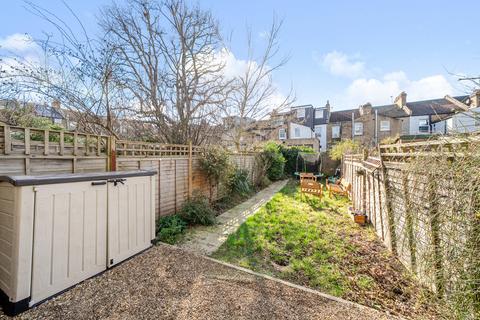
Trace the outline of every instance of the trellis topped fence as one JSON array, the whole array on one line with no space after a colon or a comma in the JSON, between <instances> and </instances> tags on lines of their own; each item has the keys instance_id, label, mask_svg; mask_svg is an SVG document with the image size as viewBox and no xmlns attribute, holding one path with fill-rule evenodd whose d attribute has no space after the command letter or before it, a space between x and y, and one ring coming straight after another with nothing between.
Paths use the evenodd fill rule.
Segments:
<instances>
[{"instance_id":1,"label":"trellis topped fence","mask_svg":"<svg viewBox=\"0 0 480 320\"><path fill-rule=\"evenodd\" d=\"M118 140L111 136L97 135L63 131L47 130L0 125L0 174L35 175L42 175L64 173L72 173L153 169L157 171L157 183L156 208L157 216L171 214L177 211L191 195L197 193L209 195L211 187L216 190L218 186L211 186L207 178L200 169L199 157L206 147L186 145L152 143ZM232 161L240 168L247 170L253 179L255 159L255 153L237 153L231 155Z\"/></svg>"},{"instance_id":2,"label":"trellis topped fence","mask_svg":"<svg viewBox=\"0 0 480 320\"><path fill-rule=\"evenodd\" d=\"M355 209L363 211L369 218L377 234L406 267L412 271L422 283L436 291L440 297L447 299L456 317L468 319L480 318L480 134L451 138L445 138L424 142L401 143L379 146L374 157L366 154L344 156L342 163L344 179L352 184L352 201Z\"/></svg>"}]
</instances>

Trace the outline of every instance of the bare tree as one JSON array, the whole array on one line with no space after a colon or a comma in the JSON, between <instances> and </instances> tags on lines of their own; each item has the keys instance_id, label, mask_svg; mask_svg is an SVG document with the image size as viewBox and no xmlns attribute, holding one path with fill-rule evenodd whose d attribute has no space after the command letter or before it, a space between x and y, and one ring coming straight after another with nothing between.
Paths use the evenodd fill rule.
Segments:
<instances>
[{"instance_id":1,"label":"bare tree","mask_svg":"<svg viewBox=\"0 0 480 320\"><path fill-rule=\"evenodd\" d=\"M280 49L279 42L279 34L283 22L274 17L269 30L265 38L265 46L260 54L256 53L251 30L247 30L247 63L245 69L235 78L234 85L234 89L230 96L228 107L226 109L227 115L236 117L235 123L231 129L227 133L233 141L238 151L241 147L241 141L244 136L250 119L261 119L265 117L273 110L279 111L289 106L293 103L294 99L293 91L291 89L288 95L279 100L278 90L273 81L273 73L284 66L288 61L289 57L282 57L277 61Z\"/></svg>"},{"instance_id":2,"label":"bare tree","mask_svg":"<svg viewBox=\"0 0 480 320\"><path fill-rule=\"evenodd\" d=\"M197 7L190 7L182 0L172 0L161 2L146 0L135 0L125 7L121 7L115 4L103 9L101 25L108 35L107 42L116 49L117 58L121 66L117 76L131 94L138 101L137 112L140 118L155 125L158 130L157 134L161 142L184 143L191 141L196 144L204 143L211 135L217 124L219 109L224 105L229 85L223 74L224 63L216 59L216 53L221 45L221 39L217 23L210 13Z\"/></svg>"},{"instance_id":3,"label":"bare tree","mask_svg":"<svg viewBox=\"0 0 480 320\"><path fill-rule=\"evenodd\" d=\"M73 32L72 27L53 13L32 3L27 2L27 8L34 14L49 22L56 30L58 40L47 34L44 39L32 40L43 50L40 59L32 62L16 56L7 58L15 62L3 67L0 74L2 84L0 95L5 96L30 97L30 99L43 99L59 101L63 107L67 117L76 123L77 129L94 133L102 133L118 135L113 122L128 111L128 106L120 86L112 76L117 66L116 57L113 50L103 41L89 37L83 25L74 12L66 5L75 21L83 32L79 35Z\"/></svg>"}]
</instances>

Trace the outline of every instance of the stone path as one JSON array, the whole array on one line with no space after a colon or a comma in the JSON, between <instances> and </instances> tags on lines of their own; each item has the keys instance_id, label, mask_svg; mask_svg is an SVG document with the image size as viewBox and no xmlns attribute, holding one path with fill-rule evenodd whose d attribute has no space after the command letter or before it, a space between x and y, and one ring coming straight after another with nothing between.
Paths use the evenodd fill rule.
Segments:
<instances>
[{"instance_id":1,"label":"stone path","mask_svg":"<svg viewBox=\"0 0 480 320\"><path fill-rule=\"evenodd\" d=\"M206 226L196 227L188 231L183 242L178 245L179 247L205 255L209 255L218 249L230 234L234 233L238 228L247 218L255 213L260 207L271 199L273 195L285 186L288 180L274 182L268 187L259 192L251 198L224 213L217 217L217 224L213 226Z\"/></svg>"}]
</instances>

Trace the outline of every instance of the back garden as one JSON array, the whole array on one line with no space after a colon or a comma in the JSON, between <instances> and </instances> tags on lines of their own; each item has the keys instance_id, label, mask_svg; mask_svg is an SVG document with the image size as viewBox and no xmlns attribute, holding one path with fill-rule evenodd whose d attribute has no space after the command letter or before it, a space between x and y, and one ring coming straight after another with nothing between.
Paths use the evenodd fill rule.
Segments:
<instances>
[{"instance_id":1,"label":"back garden","mask_svg":"<svg viewBox=\"0 0 480 320\"><path fill-rule=\"evenodd\" d=\"M273 181L290 177L286 186L241 225L211 256L216 259L246 268L384 311L407 318L438 318L441 311L435 297L427 289L420 286L414 278L380 241L371 227L358 226L347 211L350 203L346 197L325 195L320 199L316 196L300 194L297 180L291 178L296 168L295 163L298 151L309 152L306 148L286 148L270 143L259 157L264 166L256 164L264 170L255 181L250 181L246 172L232 168L228 163L228 157L218 150L214 150L202 160L202 165L212 182L220 182L224 196L217 201L212 201L207 197L196 196L185 204L177 215L161 218L157 226L157 240L172 244L183 243L185 235L200 225L215 225L215 217L251 196L256 191L263 189Z\"/></svg>"}]
</instances>

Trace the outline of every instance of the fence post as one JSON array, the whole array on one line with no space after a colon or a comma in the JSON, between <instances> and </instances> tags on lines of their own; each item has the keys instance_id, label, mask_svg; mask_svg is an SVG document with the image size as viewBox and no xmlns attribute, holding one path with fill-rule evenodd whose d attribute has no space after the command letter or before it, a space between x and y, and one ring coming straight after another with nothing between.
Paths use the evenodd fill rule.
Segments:
<instances>
[{"instance_id":1,"label":"fence post","mask_svg":"<svg viewBox=\"0 0 480 320\"><path fill-rule=\"evenodd\" d=\"M114 136L109 136L107 146L107 166L108 171L115 171L117 170L116 165L116 140Z\"/></svg>"},{"instance_id":2,"label":"fence post","mask_svg":"<svg viewBox=\"0 0 480 320\"><path fill-rule=\"evenodd\" d=\"M189 141L189 151L188 156L189 154L188 163L188 197L191 198L193 189L193 154L192 143L193 142Z\"/></svg>"}]
</instances>

